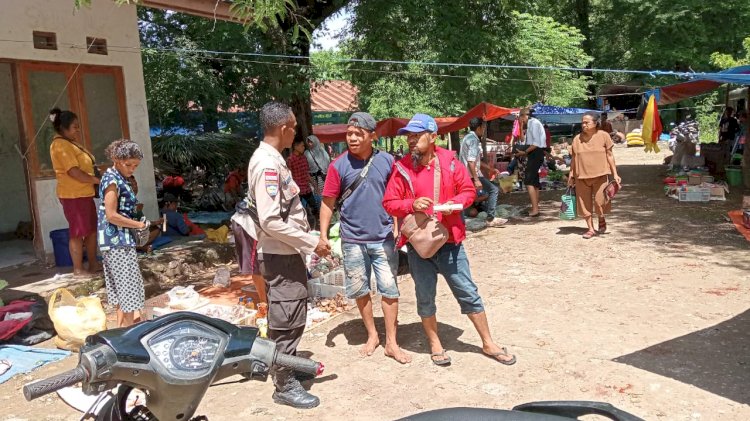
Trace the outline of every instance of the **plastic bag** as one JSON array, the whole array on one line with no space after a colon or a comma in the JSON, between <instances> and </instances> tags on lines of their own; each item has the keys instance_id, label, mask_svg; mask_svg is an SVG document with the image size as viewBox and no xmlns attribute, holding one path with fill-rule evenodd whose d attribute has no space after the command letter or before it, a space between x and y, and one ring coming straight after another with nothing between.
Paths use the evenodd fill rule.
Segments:
<instances>
[{"instance_id":1,"label":"plastic bag","mask_svg":"<svg viewBox=\"0 0 750 421\"><path fill-rule=\"evenodd\" d=\"M171 289L167 294L169 298L168 306L174 309L182 309L182 310L195 308L200 302L200 295L194 290L194 286L192 285L187 287L177 286Z\"/></svg>"},{"instance_id":2,"label":"plastic bag","mask_svg":"<svg viewBox=\"0 0 750 421\"><path fill-rule=\"evenodd\" d=\"M231 285L230 274L229 268L225 266L220 266L217 270L213 282L213 286L228 287Z\"/></svg>"},{"instance_id":3,"label":"plastic bag","mask_svg":"<svg viewBox=\"0 0 750 421\"><path fill-rule=\"evenodd\" d=\"M560 211L559 215L560 219L567 220L572 220L576 219L577 215L576 199L575 190L569 186L565 194L561 196L561 204Z\"/></svg>"},{"instance_id":4,"label":"plastic bag","mask_svg":"<svg viewBox=\"0 0 750 421\"><path fill-rule=\"evenodd\" d=\"M106 315L99 298L94 296L75 298L67 288L60 288L54 292L50 298L48 306L48 312L57 334L54 340L55 344L58 348L76 351L82 346L87 336L97 333L106 329Z\"/></svg>"}]
</instances>

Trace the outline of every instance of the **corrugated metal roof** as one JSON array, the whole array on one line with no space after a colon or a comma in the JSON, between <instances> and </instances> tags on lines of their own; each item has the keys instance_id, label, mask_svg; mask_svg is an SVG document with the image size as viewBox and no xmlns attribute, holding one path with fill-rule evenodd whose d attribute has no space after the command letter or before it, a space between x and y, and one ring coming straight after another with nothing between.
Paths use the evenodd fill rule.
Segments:
<instances>
[{"instance_id":1,"label":"corrugated metal roof","mask_svg":"<svg viewBox=\"0 0 750 421\"><path fill-rule=\"evenodd\" d=\"M328 81L321 83L315 83L311 85L311 93L312 111L356 111L358 107L358 89L347 81Z\"/></svg>"}]
</instances>

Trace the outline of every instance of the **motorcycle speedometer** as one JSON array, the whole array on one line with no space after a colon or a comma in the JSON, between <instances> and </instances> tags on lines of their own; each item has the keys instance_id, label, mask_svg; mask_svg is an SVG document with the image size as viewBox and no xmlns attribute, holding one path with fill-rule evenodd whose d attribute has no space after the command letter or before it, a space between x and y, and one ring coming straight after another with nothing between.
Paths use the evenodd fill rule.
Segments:
<instances>
[{"instance_id":1,"label":"motorcycle speedometer","mask_svg":"<svg viewBox=\"0 0 750 421\"><path fill-rule=\"evenodd\" d=\"M148 346L161 365L173 374L191 376L209 371L213 366L223 351L224 343L221 336L212 329L196 322L190 321L180 321L148 340Z\"/></svg>"},{"instance_id":2,"label":"motorcycle speedometer","mask_svg":"<svg viewBox=\"0 0 750 421\"><path fill-rule=\"evenodd\" d=\"M173 365L178 369L190 371L199 371L208 369L216 359L220 342L218 339L197 335L183 336L175 340L170 349L170 358Z\"/></svg>"}]
</instances>

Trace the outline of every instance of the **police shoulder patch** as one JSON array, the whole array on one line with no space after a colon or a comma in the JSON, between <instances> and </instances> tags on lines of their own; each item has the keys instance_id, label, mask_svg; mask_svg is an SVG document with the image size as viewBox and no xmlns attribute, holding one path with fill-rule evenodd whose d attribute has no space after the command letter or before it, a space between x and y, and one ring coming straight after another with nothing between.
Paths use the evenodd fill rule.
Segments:
<instances>
[{"instance_id":1,"label":"police shoulder patch","mask_svg":"<svg viewBox=\"0 0 750 421\"><path fill-rule=\"evenodd\" d=\"M275 198L278 193L279 187L279 175L278 170L274 169L264 169L264 178L265 188L267 193L270 197Z\"/></svg>"}]
</instances>

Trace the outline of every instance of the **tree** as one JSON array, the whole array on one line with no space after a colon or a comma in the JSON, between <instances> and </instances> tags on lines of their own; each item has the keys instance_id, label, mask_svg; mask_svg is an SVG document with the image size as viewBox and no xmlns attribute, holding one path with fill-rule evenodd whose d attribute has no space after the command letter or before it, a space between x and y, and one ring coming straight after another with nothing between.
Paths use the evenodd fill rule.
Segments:
<instances>
[{"instance_id":1,"label":"tree","mask_svg":"<svg viewBox=\"0 0 750 421\"><path fill-rule=\"evenodd\" d=\"M254 110L266 96L262 90L252 88L258 79L271 72L263 66L248 61L241 53L263 51L256 39L261 36L259 30L244 31L241 25L220 21L216 22L199 17L153 9L140 8L138 11L144 75L150 119L152 123L163 128L184 127L206 132L217 132L219 119L228 117L219 111L237 108ZM226 51L233 54L215 55L198 51ZM201 112L201 118L195 118L195 112Z\"/></svg>"},{"instance_id":2,"label":"tree","mask_svg":"<svg viewBox=\"0 0 750 421\"><path fill-rule=\"evenodd\" d=\"M155 111L162 121L173 119L192 101L199 105L208 118L204 129L211 131L218 128L213 115L220 107L225 110L230 109L224 105L246 104L251 105L271 99L286 101L293 107L300 127L297 136L303 138L312 133L312 117L309 90L310 65L309 61L311 34L323 21L347 4L348 0L232 0L231 12L243 23L246 34L242 34L243 26L182 15L155 11L143 12L147 16L146 25L142 26L142 38L152 49L144 57L144 69L146 79L159 83L150 103L163 109ZM300 57L295 58L251 60L241 55L208 55L191 51L203 45L216 45L215 50L233 53L256 52ZM177 56L170 59L156 56L174 45L175 38L183 42L188 51L171 51ZM78 7L89 5L91 0L73 0ZM136 0L117 0L119 4L139 2ZM201 86L208 88L205 94L199 91ZM229 81L226 87L218 86L225 80ZM179 105L169 111L168 104ZM243 65L254 61L253 67ZM149 22L148 15L155 18Z\"/></svg>"},{"instance_id":3,"label":"tree","mask_svg":"<svg viewBox=\"0 0 750 421\"><path fill-rule=\"evenodd\" d=\"M592 59L580 48L584 39L577 29L560 24L549 18L514 12L511 7L518 2L472 0L461 2L379 0L362 0L352 7L353 18L349 41L342 50L350 57L381 59L396 61L483 64L521 64L539 66L585 67ZM349 63L348 68L350 77L360 89L360 103L378 117L394 116L408 117L415 112L422 111L437 115L457 115L484 100L508 106L523 106L538 101L544 101L557 105L571 105L585 100L587 79L576 72L540 70L516 70L487 67L459 67L410 64L387 64Z\"/></svg>"},{"instance_id":4,"label":"tree","mask_svg":"<svg viewBox=\"0 0 750 421\"><path fill-rule=\"evenodd\" d=\"M750 2L743 0L728 0L719 4L697 0L685 0L678 2L667 0L607 0L598 2L597 22L591 27L596 29L593 39L602 41L595 43L596 64L607 64L629 69L690 71L712 71L710 56L713 51L734 55L738 54L741 40L750 33L746 24L750 18Z\"/></svg>"},{"instance_id":5,"label":"tree","mask_svg":"<svg viewBox=\"0 0 750 421\"><path fill-rule=\"evenodd\" d=\"M551 18L515 12L514 15L519 29L513 43L518 46L518 54L523 64L544 67L556 67L585 68L593 59L585 53L582 47L585 38L578 29L557 22ZM513 91L520 99L515 102L541 102L552 105L567 106L579 104L585 101L589 82L589 78L580 72L556 70L525 70L524 72L531 81L533 92L529 92L528 86L518 84Z\"/></svg>"},{"instance_id":6,"label":"tree","mask_svg":"<svg viewBox=\"0 0 750 421\"><path fill-rule=\"evenodd\" d=\"M722 69L727 69L733 67L746 65L750 65L750 36L745 38L743 42L744 52L745 56L740 58L734 58L732 55L718 52L711 53L711 63L715 66Z\"/></svg>"},{"instance_id":7,"label":"tree","mask_svg":"<svg viewBox=\"0 0 750 421\"><path fill-rule=\"evenodd\" d=\"M472 0L457 2L444 2L437 0L360 0L351 6L352 19L349 33L350 39L342 48L347 55L361 59L379 59L399 61L419 61L453 63L492 63L507 62L513 49L507 41L516 30L508 1ZM360 89L360 102L366 108L373 106L376 114L380 113L406 117L417 110L428 111L438 115L454 114L484 100L501 96L500 81L507 72L480 68L391 64L350 63L348 67L353 81Z\"/></svg>"}]
</instances>

